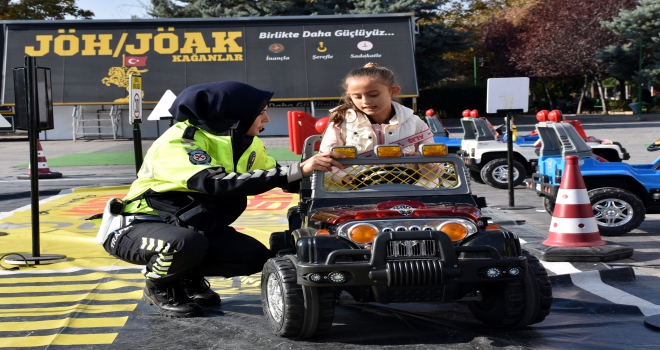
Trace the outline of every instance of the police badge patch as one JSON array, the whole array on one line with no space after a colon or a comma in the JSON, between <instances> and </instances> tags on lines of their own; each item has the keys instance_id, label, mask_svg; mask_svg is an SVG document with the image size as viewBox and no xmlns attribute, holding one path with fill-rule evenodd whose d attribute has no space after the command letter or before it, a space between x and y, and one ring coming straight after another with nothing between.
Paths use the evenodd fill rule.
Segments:
<instances>
[{"instance_id":1,"label":"police badge patch","mask_svg":"<svg viewBox=\"0 0 660 350\"><path fill-rule=\"evenodd\" d=\"M202 150L195 150L188 153L189 155L189 160L192 164L197 165L208 165L210 164L212 159L210 155L204 151Z\"/></svg>"},{"instance_id":2,"label":"police badge patch","mask_svg":"<svg viewBox=\"0 0 660 350\"><path fill-rule=\"evenodd\" d=\"M256 152L254 151L252 151L249 157L247 165L247 171L250 171L252 166L253 166L256 158Z\"/></svg>"}]
</instances>

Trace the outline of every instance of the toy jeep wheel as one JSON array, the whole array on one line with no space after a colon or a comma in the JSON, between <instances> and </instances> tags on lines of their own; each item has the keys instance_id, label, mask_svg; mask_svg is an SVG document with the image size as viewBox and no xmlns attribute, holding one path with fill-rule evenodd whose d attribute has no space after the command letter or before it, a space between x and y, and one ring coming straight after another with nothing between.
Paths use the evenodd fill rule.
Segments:
<instances>
[{"instance_id":1,"label":"toy jeep wheel","mask_svg":"<svg viewBox=\"0 0 660 350\"><path fill-rule=\"evenodd\" d=\"M644 220L646 211L643 202L635 195L625 190L617 188L605 187L607 188L599 188L589 191L589 196L597 223L599 228L600 234L604 236L615 236L625 234L638 227Z\"/></svg>"},{"instance_id":2,"label":"toy jeep wheel","mask_svg":"<svg viewBox=\"0 0 660 350\"><path fill-rule=\"evenodd\" d=\"M284 337L295 337L299 339L308 338L316 334L326 331L331 327L334 316L334 296L330 289L302 286L297 283L296 269L294 257L289 256L280 258L273 258L267 261L262 271L261 286L262 308L271 328L276 335Z\"/></svg>"},{"instance_id":3,"label":"toy jeep wheel","mask_svg":"<svg viewBox=\"0 0 660 350\"><path fill-rule=\"evenodd\" d=\"M270 249L273 254L277 255L280 250L284 249L289 248L286 243L286 239L285 235L289 233L286 231L284 232L275 232L270 235L269 241Z\"/></svg>"},{"instance_id":4,"label":"toy jeep wheel","mask_svg":"<svg viewBox=\"0 0 660 350\"><path fill-rule=\"evenodd\" d=\"M518 328L537 323L542 322L549 313L553 299L551 285L546 271L537 259L529 254L525 254L528 260L528 269L524 281L514 281L491 284L481 290L483 300L467 302L467 306L476 318L482 322L492 327L499 327Z\"/></svg>"},{"instance_id":5,"label":"toy jeep wheel","mask_svg":"<svg viewBox=\"0 0 660 350\"><path fill-rule=\"evenodd\" d=\"M508 164L507 159L502 158L496 159L489 162L481 169L481 177L484 182L490 186L495 188L504 189L508 188ZM513 160L514 171L513 176L513 187L520 185L523 181L526 174L526 169L520 162Z\"/></svg>"},{"instance_id":6,"label":"toy jeep wheel","mask_svg":"<svg viewBox=\"0 0 660 350\"><path fill-rule=\"evenodd\" d=\"M543 206L546 212L551 215L553 214L555 205L555 201L547 197L543 197Z\"/></svg>"},{"instance_id":7,"label":"toy jeep wheel","mask_svg":"<svg viewBox=\"0 0 660 350\"><path fill-rule=\"evenodd\" d=\"M481 175L478 171L470 170L469 171L469 175L471 180L477 183L483 184L484 182L482 178L481 179Z\"/></svg>"}]
</instances>

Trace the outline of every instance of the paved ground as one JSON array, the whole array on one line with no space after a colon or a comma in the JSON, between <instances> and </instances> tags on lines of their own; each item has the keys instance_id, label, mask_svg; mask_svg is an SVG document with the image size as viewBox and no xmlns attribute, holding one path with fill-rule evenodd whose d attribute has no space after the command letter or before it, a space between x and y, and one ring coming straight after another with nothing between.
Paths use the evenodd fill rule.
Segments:
<instances>
[{"instance_id":1,"label":"paved ground","mask_svg":"<svg viewBox=\"0 0 660 350\"><path fill-rule=\"evenodd\" d=\"M223 340L235 341L233 348L250 347L257 349L281 346L289 348L312 348L320 346L331 348L379 348L384 345L402 349L409 344L420 348L447 347L453 349L492 348L630 348L651 349L658 344L660 333L645 330L641 322L645 316L660 314L660 274L657 269L660 265L660 215L653 214L637 229L625 236L606 238L613 242L633 247L636 251L631 258L607 263L543 263L553 277L555 296L552 313L545 322L530 330L518 332L489 331L464 320L467 311L456 306L443 306L434 313L418 308L392 306L388 308L347 306L339 309L331 335L317 342L294 342L269 336L261 318L258 295L233 298L205 320L162 322L145 303L139 303L112 346L116 348L132 348L134 338L148 339L146 348L168 347L187 348L180 338L196 332L195 344L208 348L219 345L212 340L218 333L208 333L209 329L217 330ZM546 239L551 218L542 208L540 199L532 192L520 187L513 192L516 205L532 208L511 210L497 209L508 207L508 191L472 183L474 193L487 198L489 205L483 212L495 222L517 233L524 242L536 242ZM620 142L632 154L629 163L648 163L660 155L646 151L646 146L660 137L660 116L647 115L642 121L632 116L592 116L582 119L587 134ZM30 180L18 180L15 176L25 174L27 170L12 166L27 163L29 158L28 142L14 137L0 137L0 215L30 204ZM40 180L41 199L46 199L63 190L77 187L127 185L135 178L134 166L79 166L50 168L63 174L62 179ZM46 159L76 153L128 152L133 149L133 140L42 141ZM621 267L632 267L635 275L630 279L611 281L606 278L606 272ZM267 137L263 139L267 147L288 147L288 138ZM353 326L371 324L374 316L383 320L386 331L376 326L365 326L365 333L354 331ZM518 119L518 132L522 134L533 130L533 124ZM245 324L248 330L243 336L248 339L242 346L235 338L245 332ZM145 152L154 140L143 140L142 146ZM456 126L448 125L449 129L459 137L461 132ZM135 293L140 293L140 279L135 277ZM180 342L173 346L163 338ZM28 336L15 331L16 337ZM429 324L438 329L429 331ZM4 336L0 334L0 348Z\"/></svg>"}]
</instances>

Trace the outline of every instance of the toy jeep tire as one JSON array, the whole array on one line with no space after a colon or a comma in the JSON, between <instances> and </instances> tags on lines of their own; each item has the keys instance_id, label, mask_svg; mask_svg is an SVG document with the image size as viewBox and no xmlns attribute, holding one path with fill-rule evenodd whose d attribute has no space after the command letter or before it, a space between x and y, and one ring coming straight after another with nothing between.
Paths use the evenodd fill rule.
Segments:
<instances>
[{"instance_id":1,"label":"toy jeep tire","mask_svg":"<svg viewBox=\"0 0 660 350\"><path fill-rule=\"evenodd\" d=\"M606 187L594 189L589 192L589 196L601 236L617 236L627 233L636 228L644 221L646 212L644 204L637 196L625 190L611 187Z\"/></svg>"},{"instance_id":2,"label":"toy jeep tire","mask_svg":"<svg viewBox=\"0 0 660 350\"><path fill-rule=\"evenodd\" d=\"M469 175L471 180L477 183L484 184L484 182L481 176L480 172L473 170L469 170Z\"/></svg>"},{"instance_id":3,"label":"toy jeep tire","mask_svg":"<svg viewBox=\"0 0 660 350\"><path fill-rule=\"evenodd\" d=\"M543 206L545 210L548 214L553 215L555 205L555 201L552 199L548 197L543 197Z\"/></svg>"},{"instance_id":4,"label":"toy jeep tire","mask_svg":"<svg viewBox=\"0 0 660 350\"><path fill-rule=\"evenodd\" d=\"M467 306L477 319L489 326L500 328L519 328L543 321L549 313L552 301L552 295L551 286L546 271L535 257L525 253L528 260L528 269L524 281L513 281L489 285L481 290L483 300L467 302Z\"/></svg>"},{"instance_id":5,"label":"toy jeep tire","mask_svg":"<svg viewBox=\"0 0 660 350\"><path fill-rule=\"evenodd\" d=\"M298 285L297 280L295 258L291 256L277 258L273 258L267 261L262 271L261 288L262 306L268 322L272 330L276 335L284 337L294 337L298 339L308 338L316 334L326 331L331 327L334 316L334 296L330 289L305 286Z\"/></svg>"},{"instance_id":6,"label":"toy jeep tire","mask_svg":"<svg viewBox=\"0 0 660 350\"><path fill-rule=\"evenodd\" d=\"M507 174L508 164L507 159L503 158L495 159L487 163L481 170L481 177L484 182L490 186L495 188L502 189L508 188L508 172ZM526 169L524 165L513 159L514 172L513 185L514 187L520 185L524 180L526 173Z\"/></svg>"},{"instance_id":7,"label":"toy jeep tire","mask_svg":"<svg viewBox=\"0 0 660 350\"><path fill-rule=\"evenodd\" d=\"M286 239L285 235L289 232L286 231L284 232L275 232L270 235L269 242L271 252L275 255L277 255L279 251L288 248L292 248L286 245Z\"/></svg>"}]
</instances>

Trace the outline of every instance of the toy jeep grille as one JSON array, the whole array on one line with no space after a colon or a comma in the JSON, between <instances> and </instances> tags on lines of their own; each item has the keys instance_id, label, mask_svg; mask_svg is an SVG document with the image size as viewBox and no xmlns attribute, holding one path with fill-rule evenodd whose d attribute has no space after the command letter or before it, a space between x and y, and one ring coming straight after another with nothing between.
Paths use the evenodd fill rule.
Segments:
<instances>
[{"instance_id":1,"label":"toy jeep grille","mask_svg":"<svg viewBox=\"0 0 660 350\"><path fill-rule=\"evenodd\" d=\"M424 163L390 164L352 165L346 165L344 169L339 169L335 168L331 171L324 173L323 182L323 188L328 191L333 191L337 192L350 191L370 186L397 184L405 184L418 186L428 189L457 188L460 185L455 164L450 162L444 162L442 163Z\"/></svg>"},{"instance_id":2,"label":"toy jeep grille","mask_svg":"<svg viewBox=\"0 0 660 350\"><path fill-rule=\"evenodd\" d=\"M393 240L388 243L387 254L387 258L410 257L431 257L436 256L438 251L437 246L437 242L434 240Z\"/></svg>"}]
</instances>

